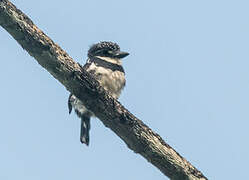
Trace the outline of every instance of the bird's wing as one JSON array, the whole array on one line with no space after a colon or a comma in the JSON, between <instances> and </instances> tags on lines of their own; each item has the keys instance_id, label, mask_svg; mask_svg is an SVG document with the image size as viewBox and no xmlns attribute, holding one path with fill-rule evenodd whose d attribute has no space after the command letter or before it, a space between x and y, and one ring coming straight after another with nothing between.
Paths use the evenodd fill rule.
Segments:
<instances>
[{"instance_id":1,"label":"bird's wing","mask_svg":"<svg viewBox=\"0 0 249 180\"><path fill-rule=\"evenodd\" d=\"M72 109L72 101L74 101L74 99L72 97L73 94L71 93L69 96L68 101L68 105L69 115L71 113Z\"/></svg>"}]
</instances>

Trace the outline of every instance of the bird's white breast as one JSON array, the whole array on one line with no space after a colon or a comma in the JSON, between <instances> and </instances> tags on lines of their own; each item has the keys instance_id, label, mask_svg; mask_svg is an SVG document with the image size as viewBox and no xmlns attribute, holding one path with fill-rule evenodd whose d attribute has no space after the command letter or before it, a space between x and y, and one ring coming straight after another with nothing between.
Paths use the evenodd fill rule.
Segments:
<instances>
[{"instance_id":1,"label":"bird's white breast","mask_svg":"<svg viewBox=\"0 0 249 180\"><path fill-rule=\"evenodd\" d=\"M93 62L87 70L89 72L94 72L94 75L98 81L99 81L101 86L107 90L114 98L118 98L120 96L121 90L124 88L125 84L125 75L123 72L117 71L113 71L110 69L105 68L97 66L96 66Z\"/></svg>"}]
</instances>

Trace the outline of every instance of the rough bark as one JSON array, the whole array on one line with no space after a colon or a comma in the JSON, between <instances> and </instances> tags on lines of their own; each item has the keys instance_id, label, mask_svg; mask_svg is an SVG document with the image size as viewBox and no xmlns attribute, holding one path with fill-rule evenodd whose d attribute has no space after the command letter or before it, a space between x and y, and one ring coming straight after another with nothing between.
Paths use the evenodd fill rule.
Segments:
<instances>
[{"instance_id":1,"label":"rough bark","mask_svg":"<svg viewBox=\"0 0 249 180\"><path fill-rule=\"evenodd\" d=\"M133 151L141 155L160 170L164 174L173 180L202 180L207 179L204 175L180 155L162 139L159 135L154 132L140 120L133 115L116 100L111 97L102 87L100 87L98 82L86 72L64 51L39 29L30 19L7 0L0 0L0 25L11 34L14 39L32 56L36 59L39 64L43 67L55 78L65 86L67 90L76 95L102 122L119 136L127 145Z\"/></svg>"}]
</instances>

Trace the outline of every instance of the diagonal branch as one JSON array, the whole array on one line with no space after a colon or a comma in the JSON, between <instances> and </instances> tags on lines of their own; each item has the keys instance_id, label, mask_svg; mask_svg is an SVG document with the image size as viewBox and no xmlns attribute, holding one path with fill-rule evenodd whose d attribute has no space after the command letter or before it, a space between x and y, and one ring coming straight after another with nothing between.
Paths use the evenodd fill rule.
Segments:
<instances>
[{"instance_id":1,"label":"diagonal branch","mask_svg":"<svg viewBox=\"0 0 249 180\"><path fill-rule=\"evenodd\" d=\"M16 41L32 56L36 59L39 64L43 67L55 78L65 86L67 90L76 95L103 123L117 134L127 145L133 151L141 155L172 180L203 180L207 179L203 174L194 167L163 140L159 135L154 132L140 120L133 115L116 100L111 97L99 84L96 80L85 71L81 69L77 63L64 51L39 29L30 19L7 0L0 0L0 24L5 30L9 32Z\"/></svg>"}]
</instances>

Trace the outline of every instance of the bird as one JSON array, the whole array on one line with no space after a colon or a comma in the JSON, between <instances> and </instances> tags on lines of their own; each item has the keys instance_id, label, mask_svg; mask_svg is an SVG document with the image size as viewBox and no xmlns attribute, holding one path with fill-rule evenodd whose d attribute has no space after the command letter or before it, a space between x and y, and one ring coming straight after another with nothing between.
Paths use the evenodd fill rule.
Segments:
<instances>
[{"instance_id":1,"label":"bird","mask_svg":"<svg viewBox=\"0 0 249 180\"><path fill-rule=\"evenodd\" d=\"M130 54L127 52L121 51L119 45L116 43L108 41L102 41L91 46L88 51L88 56L87 60L85 64L82 68L91 74L100 84L106 91L108 91L113 98L118 99L126 83L124 67L122 65L122 59ZM80 142L89 146L90 136L89 138L90 124L90 118L95 116L94 113L87 109L84 105L84 103L71 93L68 99L68 103L69 115L74 108L76 115L81 119L80 138Z\"/></svg>"}]
</instances>

